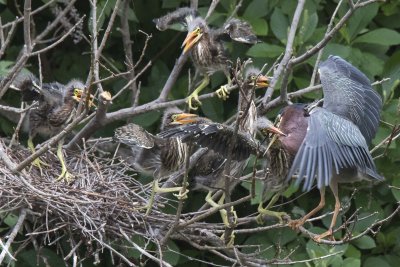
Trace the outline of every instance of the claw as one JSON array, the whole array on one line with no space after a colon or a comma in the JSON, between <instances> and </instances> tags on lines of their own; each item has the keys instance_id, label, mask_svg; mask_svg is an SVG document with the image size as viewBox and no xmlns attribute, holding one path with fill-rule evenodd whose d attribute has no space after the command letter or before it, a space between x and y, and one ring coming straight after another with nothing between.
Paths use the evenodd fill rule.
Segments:
<instances>
[{"instance_id":1,"label":"claw","mask_svg":"<svg viewBox=\"0 0 400 267\"><path fill-rule=\"evenodd\" d=\"M183 191L183 187L181 187L181 189L178 194L172 194L180 200L183 200L188 198L187 193L188 195L189 190L187 189L185 189L185 191Z\"/></svg>"},{"instance_id":2,"label":"claw","mask_svg":"<svg viewBox=\"0 0 400 267\"><path fill-rule=\"evenodd\" d=\"M294 230L298 230L299 228L300 227L304 225L305 221L306 220L300 219L296 219L298 220L290 220L288 223L289 227L290 227Z\"/></svg>"},{"instance_id":3,"label":"claw","mask_svg":"<svg viewBox=\"0 0 400 267\"><path fill-rule=\"evenodd\" d=\"M330 229L325 232L319 235L317 235L312 238L315 242L320 243L325 237L329 237L332 241L335 241L333 234L333 229Z\"/></svg>"},{"instance_id":4,"label":"claw","mask_svg":"<svg viewBox=\"0 0 400 267\"><path fill-rule=\"evenodd\" d=\"M64 181L68 184L74 180L74 175L70 173L65 169L66 170L62 170L62 172L56 180L57 181Z\"/></svg>"},{"instance_id":5,"label":"claw","mask_svg":"<svg viewBox=\"0 0 400 267\"><path fill-rule=\"evenodd\" d=\"M228 243L226 243L226 247L233 247L234 245L235 235L233 231L231 235L230 235ZM225 234L222 234L220 238L223 241L225 241Z\"/></svg>"},{"instance_id":6,"label":"claw","mask_svg":"<svg viewBox=\"0 0 400 267\"><path fill-rule=\"evenodd\" d=\"M288 214L285 212L276 212L261 208L258 209L259 214L256 218L256 222L259 224L264 224L264 220L263 216L266 215L270 216L275 217L278 219L280 224L282 224L284 223L283 219L284 217L288 217Z\"/></svg>"},{"instance_id":7,"label":"claw","mask_svg":"<svg viewBox=\"0 0 400 267\"><path fill-rule=\"evenodd\" d=\"M228 97L229 99L229 91L227 89L227 85L224 85L220 87L221 88L215 91L215 92L219 98L225 101L225 99L226 101Z\"/></svg>"},{"instance_id":8,"label":"claw","mask_svg":"<svg viewBox=\"0 0 400 267\"><path fill-rule=\"evenodd\" d=\"M187 104L188 102L189 109L192 110L196 110L199 108L197 107L201 105L200 99L199 101L198 94L195 92L194 92L189 96L187 97L186 102ZM192 103L193 101L197 103L197 106L194 106Z\"/></svg>"}]
</instances>

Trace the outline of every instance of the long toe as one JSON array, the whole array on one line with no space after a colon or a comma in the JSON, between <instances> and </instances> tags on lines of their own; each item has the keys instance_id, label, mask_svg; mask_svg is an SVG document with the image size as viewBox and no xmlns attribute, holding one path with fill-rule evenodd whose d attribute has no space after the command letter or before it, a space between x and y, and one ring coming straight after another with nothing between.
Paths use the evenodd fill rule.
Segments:
<instances>
[{"instance_id":1,"label":"long toe","mask_svg":"<svg viewBox=\"0 0 400 267\"><path fill-rule=\"evenodd\" d=\"M189 191L188 189L185 189L185 191L183 191L183 187L179 192L178 194L172 194L176 197L181 200L187 199L188 197L187 195Z\"/></svg>"},{"instance_id":2,"label":"long toe","mask_svg":"<svg viewBox=\"0 0 400 267\"><path fill-rule=\"evenodd\" d=\"M329 239L334 241L335 240L333 235L333 231L334 230L330 229L325 232L319 235L317 235L312 238L315 242L320 243L321 243L321 241L327 237L329 237Z\"/></svg>"},{"instance_id":3,"label":"long toe","mask_svg":"<svg viewBox=\"0 0 400 267\"><path fill-rule=\"evenodd\" d=\"M227 89L226 85L222 86L221 85L220 89L216 90L216 93L219 98L225 101L225 99L226 101L228 97L229 99L229 91Z\"/></svg>"},{"instance_id":4,"label":"long toe","mask_svg":"<svg viewBox=\"0 0 400 267\"><path fill-rule=\"evenodd\" d=\"M297 230L302 226L303 226L305 222L303 221L305 220L299 219L295 220L289 220L288 224L290 228L291 227L293 230Z\"/></svg>"}]
</instances>

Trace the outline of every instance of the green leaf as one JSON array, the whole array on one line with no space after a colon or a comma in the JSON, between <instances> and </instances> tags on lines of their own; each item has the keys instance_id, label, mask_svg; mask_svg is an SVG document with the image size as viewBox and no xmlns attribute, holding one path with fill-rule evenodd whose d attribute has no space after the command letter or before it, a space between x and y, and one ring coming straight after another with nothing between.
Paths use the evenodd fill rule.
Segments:
<instances>
[{"instance_id":1,"label":"green leaf","mask_svg":"<svg viewBox=\"0 0 400 267\"><path fill-rule=\"evenodd\" d=\"M9 213L11 214L9 214L3 219L5 224L6 224L11 227L12 227L17 223L18 217L17 215L13 214Z\"/></svg>"},{"instance_id":2,"label":"green leaf","mask_svg":"<svg viewBox=\"0 0 400 267\"><path fill-rule=\"evenodd\" d=\"M136 124L138 124L144 127L148 127L150 126L158 120L160 116L160 113L156 111L150 111L152 112L148 112L141 114L140 114L132 118L132 122Z\"/></svg>"},{"instance_id":3,"label":"green leaf","mask_svg":"<svg viewBox=\"0 0 400 267\"><path fill-rule=\"evenodd\" d=\"M375 243L374 239L373 239L369 236L365 235L360 238L353 241L352 244L361 249L370 249L376 247L376 243Z\"/></svg>"},{"instance_id":4,"label":"green leaf","mask_svg":"<svg viewBox=\"0 0 400 267\"><path fill-rule=\"evenodd\" d=\"M307 10L306 9L303 13L302 17L301 24L298 31L298 40L299 44L302 44L306 42L313 34L317 26L318 22L318 15L315 13L311 13Z\"/></svg>"},{"instance_id":5,"label":"green leaf","mask_svg":"<svg viewBox=\"0 0 400 267\"><path fill-rule=\"evenodd\" d=\"M347 23L348 27L346 27L347 30L351 41L352 40L372 21L372 20L376 15L380 6L376 3L375 3L364 7L357 10L356 10ZM343 12L347 12L348 8L349 7L345 6L342 10Z\"/></svg>"},{"instance_id":6,"label":"green leaf","mask_svg":"<svg viewBox=\"0 0 400 267\"><path fill-rule=\"evenodd\" d=\"M386 101L392 98L395 90L399 86L400 82L400 51L396 51L385 63L383 73L383 77L391 78L390 79L390 80L382 84L383 92L383 96L385 100Z\"/></svg>"},{"instance_id":7,"label":"green leaf","mask_svg":"<svg viewBox=\"0 0 400 267\"><path fill-rule=\"evenodd\" d=\"M396 31L389 29L385 28L381 28L379 29L373 30L366 33L366 34L362 35L354 40L354 43L366 43L382 45L387 45L387 46L400 44L400 34Z\"/></svg>"},{"instance_id":8,"label":"green leaf","mask_svg":"<svg viewBox=\"0 0 400 267\"><path fill-rule=\"evenodd\" d=\"M268 25L266 20L261 18L249 18L246 20L248 20L252 27L252 28L256 35L261 36L267 36L268 34Z\"/></svg>"},{"instance_id":9,"label":"green leaf","mask_svg":"<svg viewBox=\"0 0 400 267\"><path fill-rule=\"evenodd\" d=\"M359 258L346 258L343 262L343 263L342 267L357 267L361 266L361 262Z\"/></svg>"},{"instance_id":10,"label":"green leaf","mask_svg":"<svg viewBox=\"0 0 400 267\"><path fill-rule=\"evenodd\" d=\"M270 21L271 28L274 34L281 42L285 44L287 41L287 36L289 28L289 23L288 19L279 8L275 8L273 13L271 17L271 23Z\"/></svg>"},{"instance_id":11,"label":"green leaf","mask_svg":"<svg viewBox=\"0 0 400 267\"><path fill-rule=\"evenodd\" d=\"M273 58L277 57L283 53L284 52L284 48L280 46L272 44L263 43L259 43L254 45L248 50L246 54L251 57L268 58Z\"/></svg>"},{"instance_id":12,"label":"green leaf","mask_svg":"<svg viewBox=\"0 0 400 267\"><path fill-rule=\"evenodd\" d=\"M253 0L247 7L243 15L243 18L247 19L256 18L260 18L266 16L268 11L268 1L262 0Z\"/></svg>"},{"instance_id":13,"label":"green leaf","mask_svg":"<svg viewBox=\"0 0 400 267\"><path fill-rule=\"evenodd\" d=\"M390 265L381 257L368 257L363 264L363 267L378 267L376 266L383 267L390 267Z\"/></svg>"},{"instance_id":14,"label":"green leaf","mask_svg":"<svg viewBox=\"0 0 400 267\"><path fill-rule=\"evenodd\" d=\"M394 179L392 185L397 188L391 188L392 193L396 200L399 201L400 201L400 179Z\"/></svg>"},{"instance_id":15,"label":"green leaf","mask_svg":"<svg viewBox=\"0 0 400 267\"><path fill-rule=\"evenodd\" d=\"M168 241L167 246L167 251L164 252L164 259L173 266L175 266L178 264L180 257L180 253L179 255L180 250L178 246L172 241Z\"/></svg>"}]
</instances>

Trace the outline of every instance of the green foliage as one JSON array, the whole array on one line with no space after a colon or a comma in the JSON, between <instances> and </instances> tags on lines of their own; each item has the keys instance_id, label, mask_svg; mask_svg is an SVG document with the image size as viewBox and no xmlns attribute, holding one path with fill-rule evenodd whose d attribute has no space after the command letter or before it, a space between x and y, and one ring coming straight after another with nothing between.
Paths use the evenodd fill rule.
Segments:
<instances>
[{"instance_id":1,"label":"green foliage","mask_svg":"<svg viewBox=\"0 0 400 267\"><path fill-rule=\"evenodd\" d=\"M400 10L400 1L393 0L366 6L356 11L350 19L323 49L322 61L332 54L341 56L362 70L372 81L391 78L375 87L385 100L381 119L391 125L400 124L400 111L400 21L398 17ZM299 263L293 266L355 266L378 267L395 266L400 261L400 223L397 218L383 224L376 236L366 235L346 245L336 246L320 245L286 227L263 232L239 235L240 245L260 245L256 248L250 246L242 249L246 252L260 252L265 259L284 258L289 254L291 260L304 260L334 254L330 257L307 263ZM177 0L151 1L134 1L134 5L129 5L129 20L133 57L135 61L141 57L146 37L140 30L152 35L138 69L152 60L152 66L139 77L141 91L139 104L147 103L157 98L181 52L181 46L185 33L169 30L162 32L157 31L152 20L180 7L188 5L189 1ZM228 44L232 59L251 57L258 67L268 62L268 69L284 51L297 2L292 0L245 0L237 13L237 17L249 21L261 42L252 46ZM396 140L386 147L377 149L374 153L379 171L386 179L384 184L368 186L357 184L358 192L350 199L353 186L343 186L340 190L341 203L349 203L347 210L340 214L338 221L344 221L359 207L358 222L352 227L353 235L359 234L374 222L387 216L396 208L395 202L400 200L400 173L398 168L400 161L400 141ZM41 55L43 78L46 82L56 80L64 83L72 78L85 79L89 71L91 56L89 43L82 41L75 45L70 37L54 48ZM303 54L320 41L325 34L329 21L338 1L315 1L306 1L297 32L293 49L294 57ZM102 55L107 59L107 68L101 68L101 78L109 76L111 72L126 72L126 59L119 29L121 25L118 16ZM317 205L319 198L317 189L305 195L293 185L284 193L279 202L292 201L279 207L279 211L286 211L293 217L300 217ZM221 260L212 253L201 252L182 242L169 241L166 245L163 258L173 266L188 266L188 257L202 257L211 262ZM222 122L236 111L236 95L232 92L230 100L223 104L217 99L204 100L200 111L213 120ZM303 64L296 66L289 78L288 90L293 91L309 86L316 59L314 55ZM0 63L0 76L6 75L13 66L24 43L22 28L20 24L17 32ZM186 64L172 90L168 99L182 99L188 94L188 70L190 67L193 80L194 72L191 64ZM208 21L214 26L220 26L234 9L238 1L222 0ZM97 8L98 25L101 29L100 38L106 28L116 0L99 0ZM161 112L152 110L129 119L149 129L158 129ZM46 266L31 247L27 247L18 254L18 266L37 266L33 259L38 259L38 266ZM91 36L90 1L78 1L77 8L80 15L86 14L83 31L86 36ZM4 24L20 15L8 1L0 0L0 15ZM49 261L50 266L64 266L62 257L56 253L56 248L44 248L40 251ZM125 78L104 81L101 86L115 94L125 85ZM131 93L127 90L112 105L111 110L131 107ZM43 30L53 17L48 9L35 18L35 27ZM254 213L260 200L263 183L256 181L257 198L244 205L248 215L250 208ZM383 122L372 145L377 145L392 132L392 128ZM12 213L2 218L1 232L9 231L16 224L16 218ZM0 117L0 134L10 136L15 126L5 118ZM186 205L184 209L191 210L202 205L203 193L193 193L196 199ZM316 232L324 232L329 225L331 215L314 223ZM291 101L298 102L308 102L322 96L320 92L312 92ZM38 61L36 57L29 60L24 68L38 75ZM210 88L217 88L226 82L223 75L213 75ZM334 21L334 26L349 9L348 1L344 1ZM147 244L138 237L132 237L133 241L142 247L147 246L156 252L157 248L154 244ZM335 201L327 189L327 206L323 212L332 211ZM19 101L11 91L3 98L15 106L19 106ZM199 1L200 14L206 14L211 1ZM234 192L233 199L237 199L239 194L250 190L250 183L244 183L240 190ZM125 256L138 260L143 256L136 250L130 249ZM113 127L106 127L96 135L112 136ZM275 109L267 116L272 117L277 113ZM336 237L342 237L345 233L340 230ZM279 87L273 96L279 94ZM232 264L223 261L221 265ZM192 266L206 266L197 263ZM181 25L174 28L182 30Z\"/></svg>"}]
</instances>

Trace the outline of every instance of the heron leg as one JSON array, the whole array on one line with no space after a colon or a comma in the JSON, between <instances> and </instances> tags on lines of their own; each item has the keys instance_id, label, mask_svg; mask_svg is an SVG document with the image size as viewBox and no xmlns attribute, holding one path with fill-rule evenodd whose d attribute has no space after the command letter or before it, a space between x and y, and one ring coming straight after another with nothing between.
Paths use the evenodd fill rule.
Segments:
<instances>
[{"instance_id":1,"label":"heron leg","mask_svg":"<svg viewBox=\"0 0 400 267\"><path fill-rule=\"evenodd\" d=\"M43 171L42 170L41 165L48 166L49 166L48 164L44 162L38 157L31 163L31 165L36 167L39 168L41 175L43 175ZM32 137L29 137L28 141L27 142L28 148L31 150L32 154L35 153L35 146L34 146Z\"/></svg>"},{"instance_id":2,"label":"heron leg","mask_svg":"<svg viewBox=\"0 0 400 267\"><path fill-rule=\"evenodd\" d=\"M228 82L227 84L223 85L217 90L215 92L219 98L225 101L228 97L229 99L229 93L228 88L231 84L231 80L229 76L227 76Z\"/></svg>"},{"instance_id":3,"label":"heron leg","mask_svg":"<svg viewBox=\"0 0 400 267\"><path fill-rule=\"evenodd\" d=\"M58 141L57 156L58 157L61 164L61 173L57 179L55 180L58 181L63 180L67 183L71 182L73 180L74 176L70 173L68 171L66 167L65 161L62 150L63 140Z\"/></svg>"},{"instance_id":4,"label":"heron leg","mask_svg":"<svg viewBox=\"0 0 400 267\"><path fill-rule=\"evenodd\" d=\"M207 75L205 75L202 82L201 83L187 98L186 101L188 103L189 109L193 110L197 110L199 108L196 106L194 106L192 102L196 102L197 105L201 105L201 103L199 99L198 94L209 84L210 80L209 76Z\"/></svg>"},{"instance_id":5,"label":"heron leg","mask_svg":"<svg viewBox=\"0 0 400 267\"><path fill-rule=\"evenodd\" d=\"M293 229L298 229L300 226L304 225L305 222L316 213L322 209L325 205L325 187L324 187L320 189L320 202L317 207L316 207L302 218L297 220L293 220L289 221L288 225Z\"/></svg>"},{"instance_id":6,"label":"heron leg","mask_svg":"<svg viewBox=\"0 0 400 267\"><path fill-rule=\"evenodd\" d=\"M148 201L148 204L143 208L146 208L146 212L145 215L148 215L150 212L154 202L155 194L158 193L163 193L176 192L180 192L177 194L173 194L179 199L185 199L187 198L187 194L189 191L187 188L184 192L182 191L183 187L178 187L162 188L159 186L158 179L154 179L152 187L152 189L150 197Z\"/></svg>"},{"instance_id":7,"label":"heron leg","mask_svg":"<svg viewBox=\"0 0 400 267\"><path fill-rule=\"evenodd\" d=\"M339 215L340 207L341 207L340 200L338 194L338 186L337 182L332 182L330 186L332 191L335 198L335 208L334 210L332 220L329 229L325 232L321 234L314 237L313 239L317 242L319 243L322 239L326 237L331 237L333 240L333 228L336 224L338 213Z\"/></svg>"},{"instance_id":8,"label":"heron leg","mask_svg":"<svg viewBox=\"0 0 400 267\"><path fill-rule=\"evenodd\" d=\"M209 191L206 197L206 202L210 204L213 207L217 207L217 208L223 205L225 199L225 195L224 193L218 201L218 203L213 200L212 197L212 191ZM225 226L230 228L231 226L229 222L228 215L226 209L220 209L220 215ZM226 245L229 247L233 246L235 237L235 235L233 231L231 235L230 235L228 243ZM236 225L237 221L237 214L232 205L231 210L232 213L234 218L233 219L234 225ZM220 240L225 240L224 233L220 238L222 239Z\"/></svg>"},{"instance_id":9,"label":"heron leg","mask_svg":"<svg viewBox=\"0 0 400 267\"><path fill-rule=\"evenodd\" d=\"M263 202L260 202L258 209L259 214L256 218L256 222L259 224L263 224L264 222L263 217L264 215L271 216L278 218L279 221L282 225L283 221L283 217L289 215L285 212L277 212L269 210L277 201L279 198L281 194L280 192L278 193L277 193L273 196L268 204L264 209L263 206Z\"/></svg>"}]
</instances>

